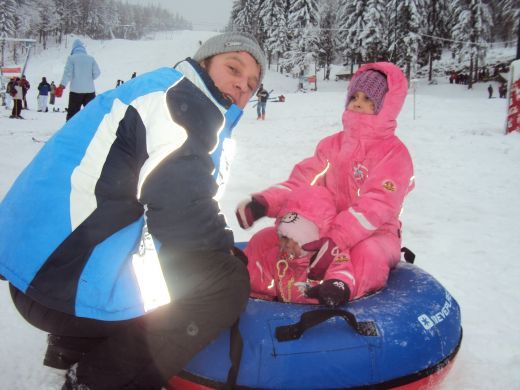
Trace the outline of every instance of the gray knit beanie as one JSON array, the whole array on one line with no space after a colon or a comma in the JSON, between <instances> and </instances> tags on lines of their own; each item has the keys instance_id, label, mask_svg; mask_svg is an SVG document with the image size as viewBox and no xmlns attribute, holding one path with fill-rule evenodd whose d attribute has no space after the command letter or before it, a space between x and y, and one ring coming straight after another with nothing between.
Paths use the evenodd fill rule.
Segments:
<instances>
[{"instance_id":1,"label":"gray knit beanie","mask_svg":"<svg viewBox=\"0 0 520 390\"><path fill-rule=\"evenodd\" d=\"M214 36L203 43L192 58L199 63L203 60L218 54L229 52L244 51L249 53L257 62L260 66L259 86L265 74L266 64L266 56L253 35L243 32L230 32Z\"/></svg>"}]
</instances>

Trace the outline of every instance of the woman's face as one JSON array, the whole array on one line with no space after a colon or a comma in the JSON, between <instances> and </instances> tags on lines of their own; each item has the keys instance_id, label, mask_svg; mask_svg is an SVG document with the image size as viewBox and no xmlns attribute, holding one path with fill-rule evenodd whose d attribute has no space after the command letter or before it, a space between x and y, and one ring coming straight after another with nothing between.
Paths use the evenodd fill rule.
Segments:
<instances>
[{"instance_id":1,"label":"woman's face","mask_svg":"<svg viewBox=\"0 0 520 390\"><path fill-rule=\"evenodd\" d=\"M368 97L364 92L358 91L352 95L350 100L347 105L347 110L355 112L363 113L368 114L374 114L374 104Z\"/></svg>"},{"instance_id":2,"label":"woman's face","mask_svg":"<svg viewBox=\"0 0 520 390\"><path fill-rule=\"evenodd\" d=\"M226 98L230 100L240 108L244 108L258 86L260 74L260 66L252 56L247 52L232 52L219 54L214 56L208 61L206 61L201 64L206 70L216 86Z\"/></svg>"}]
</instances>

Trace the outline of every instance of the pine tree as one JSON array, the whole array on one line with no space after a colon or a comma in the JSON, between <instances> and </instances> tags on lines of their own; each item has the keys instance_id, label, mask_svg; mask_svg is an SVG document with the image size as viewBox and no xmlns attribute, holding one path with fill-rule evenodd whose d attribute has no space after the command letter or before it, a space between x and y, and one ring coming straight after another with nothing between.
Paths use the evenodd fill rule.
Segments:
<instances>
[{"instance_id":1,"label":"pine tree","mask_svg":"<svg viewBox=\"0 0 520 390\"><path fill-rule=\"evenodd\" d=\"M42 45L43 49L46 49L48 36L51 34L57 21L56 11L55 8L55 4L53 0L37 0L34 6L37 12L38 19L33 28L34 28L38 36L39 41Z\"/></svg>"},{"instance_id":2,"label":"pine tree","mask_svg":"<svg viewBox=\"0 0 520 390\"><path fill-rule=\"evenodd\" d=\"M488 5L479 0L469 0L467 3L461 4L460 13L459 11L457 21L452 31L453 40L455 41L452 47L458 52L460 61L469 59L470 64L469 69L469 79L468 88L472 88L473 81L477 78L473 73L477 74L478 70L478 61L485 57L487 47L486 43L489 39L491 35L492 18Z\"/></svg>"},{"instance_id":3,"label":"pine tree","mask_svg":"<svg viewBox=\"0 0 520 390\"><path fill-rule=\"evenodd\" d=\"M389 23L388 24L386 1L382 0L368 0L366 4L366 12L363 16L365 23L364 28L359 35L359 40L361 43L362 55L366 63L367 62L373 62L389 58L388 49Z\"/></svg>"},{"instance_id":4,"label":"pine tree","mask_svg":"<svg viewBox=\"0 0 520 390\"><path fill-rule=\"evenodd\" d=\"M0 38L4 38L13 37L15 34L15 22L14 18L16 14L16 5L14 0L2 0L0 3ZM5 51L6 43L3 39L0 43L0 54L1 56L0 61L0 66L4 66Z\"/></svg>"},{"instance_id":5,"label":"pine tree","mask_svg":"<svg viewBox=\"0 0 520 390\"><path fill-rule=\"evenodd\" d=\"M63 40L63 36L75 32L79 32L80 21L81 17L80 14L80 10L78 0L54 0L55 2L56 13L58 17L57 26L57 40L60 44Z\"/></svg>"},{"instance_id":6,"label":"pine tree","mask_svg":"<svg viewBox=\"0 0 520 390\"><path fill-rule=\"evenodd\" d=\"M442 39L449 39L450 37L448 24L452 21L452 8L448 6L448 0L426 0L423 6L423 18L422 27L420 31L423 35L419 55L417 59L419 66L428 65L428 80L431 81L433 77L433 61L440 60L445 41Z\"/></svg>"},{"instance_id":7,"label":"pine tree","mask_svg":"<svg viewBox=\"0 0 520 390\"><path fill-rule=\"evenodd\" d=\"M247 32L251 33L256 36L257 34L259 21L257 17L258 14L259 2L258 0L241 0L243 1L238 1L233 5L234 16L232 20L232 30L237 31Z\"/></svg>"},{"instance_id":8,"label":"pine tree","mask_svg":"<svg viewBox=\"0 0 520 390\"><path fill-rule=\"evenodd\" d=\"M492 1L489 2L489 6L493 16L494 36L494 40L507 42L513 40L517 37L518 29L518 19L520 15L520 1L516 0L503 0L498 2Z\"/></svg>"},{"instance_id":9,"label":"pine tree","mask_svg":"<svg viewBox=\"0 0 520 390\"><path fill-rule=\"evenodd\" d=\"M358 7L359 3L354 0L340 0L337 14L336 23L338 30L335 40L336 45L336 49L346 65L349 61L351 65L351 73L353 73L353 67L355 63L361 62L361 57L360 50L357 39L358 32L362 27L362 19L354 17L354 15L360 16L363 8L359 9Z\"/></svg>"},{"instance_id":10,"label":"pine tree","mask_svg":"<svg viewBox=\"0 0 520 390\"><path fill-rule=\"evenodd\" d=\"M423 15L420 11L424 9L423 4L423 0L393 0L393 6L395 10L393 32L391 30L389 35L391 42L389 46L390 55L390 59L400 65L405 67L405 72L408 79L410 79L412 67L417 64L419 49L422 43L422 37L420 34L420 29L423 24Z\"/></svg>"},{"instance_id":11,"label":"pine tree","mask_svg":"<svg viewBox=\"0 0 520 390\"><path fill-rule=\"evenodd\" d=\"M15 27L14 22L14 17L16 13L16 4L14 0L0 0L0 37L5 38L14 36Z\"/></svg>"},{"instance_id":12,"label":"pine tree","mask_svg":"<svg viewBox=\"0 0 520 390\"><path fill-rule=\"evenodd\" d=\"M310 63L316 60L318 48L317 43L319 20L319 13L317 0L297 0L290 2L288 17L288 28L291 39L290 48L285 54L282 63L288 70L292 70L295 73L302 75L310 70Z\"/></svg>"},{"instance_id":13,"label":"pine tree","mask_svg":"<svg viewBox=\"0 0 520 390\"><path fill-rule=\"evenodd\" d=\"M265 0L260 10L259 15L265 30L264 48L267 54L269 66L270 66L273 56L278 57L288 49L288 40L287 17L285 7L285 0Z\"/></svg>"},{"instance_id":14,"label":"pine tree","mask_svg":"<svg viewBox=\"0 0 520 390\"><path fill-rule=\"evenodd\" d=\"M349 48L343 51L344 56L350 56L352 64L356 63L359 64L370 61L367 55L367 43L371 33L369 29L368 21L370 6L368 2L353 0L346 0L342 11L345 21L340 27L342 32L340 35L342 42L342 46Z\"/></svg>"},{"instance_id":15,"label":"pine tree","mask_svg":"<svg viewBox=\"0 0 520 390\"><path fill-rule=\"evenodd\" d=\"M318 38L318 65L324 68L324 80L329 80L330 70L330 66L333 62L336 49L336 42L335 38L336 34L336 18L338 6L337 0L324 0L320 13L320 30Z\"/></svg>"}]
</instances>

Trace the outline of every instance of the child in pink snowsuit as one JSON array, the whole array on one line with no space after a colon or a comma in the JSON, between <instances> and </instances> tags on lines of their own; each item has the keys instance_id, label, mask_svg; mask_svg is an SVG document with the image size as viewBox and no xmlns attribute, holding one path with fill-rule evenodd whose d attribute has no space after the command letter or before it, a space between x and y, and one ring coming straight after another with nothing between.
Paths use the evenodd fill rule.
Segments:
<instances>
[{"instance_id":1,"label":"child in pink snowsuit","mask_svg":"<svg viewBox=\"0 0 520 390\"><path fill-rule=\"evenodd\" d=\"M325 231L320 231L320 238L301 245L302 249L313 254L307 267L307 278L311 281L306 294L331 307L368 294L385 286L389 272L400 260L401 236L401 225L399 218L405 197L413 188L414 184L412 160L406 147L395 134L396 119L406 98L408 85L405 76L398 67L390 63L381 62L368 64L359 68L349 84L346 107L342 117L343 130L320 141L313 156L306 159L295 165L288 180L255 194L238 205L236 213L239 224L244 228L248 228L258 219L264 216L277 217L293 192L301 187L322 186L329 190L334 199L337 213ZM266 247L254 236L246 251L250 253L259 253L259 249L250 246ZM347 298L338 303L343 287L340 282L346 284ZM276 245L272 237L265 237L266 243ZM253 281L255 270L250 267ZM248 260L254 264L254 256Z\"/></svg>"}]
</instances>

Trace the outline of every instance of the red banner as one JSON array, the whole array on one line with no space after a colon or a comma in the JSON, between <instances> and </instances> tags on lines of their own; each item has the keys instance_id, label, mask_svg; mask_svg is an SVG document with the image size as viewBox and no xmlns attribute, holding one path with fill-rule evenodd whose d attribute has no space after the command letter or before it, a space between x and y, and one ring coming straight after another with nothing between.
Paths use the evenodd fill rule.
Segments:
<instances>
[{"instance_id":1,"label":"red banner","mask_svg":"<svg viewBox=\"0 0 520 390\"><path fill-rule=\"evenodd\" d=\"M5 67L1 68L1 73L5 74L6 73L14 73L21 74L22 69L20 68L22 67Z\"/></svg>"},{"instance_id":2,"label":"red banner","mask_svg":"<svg viewBox=\"0 0 520 390\"><path fill-rule=\"evenodd\" d=\"M514 131L520 131L520 72L520 61L516 60L511 64L510 71L510 83L509 87L510 91L507 118L506 129L506 133L510 133Z\"/></svg>"}]
</instances>

